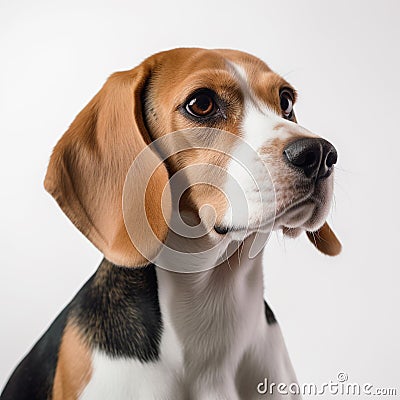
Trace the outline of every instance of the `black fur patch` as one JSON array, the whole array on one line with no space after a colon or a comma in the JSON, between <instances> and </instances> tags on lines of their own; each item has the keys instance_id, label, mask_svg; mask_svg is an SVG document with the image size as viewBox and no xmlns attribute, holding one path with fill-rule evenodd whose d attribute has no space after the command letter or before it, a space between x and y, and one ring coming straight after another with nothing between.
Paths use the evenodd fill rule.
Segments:
<instances>
[{"instance_id":1,"label":"black fur patch","mask_svg":"<svg viewBox=\"0 0 400 400\"><path fill-rule=\"evenodd\" d=\"M89 346L100 349L112 357L126 357L138 359L145 362L158 360L159 354L159 347L162 331L162 324L160 308L158 300L158 288L155 267L151 264L145 267L128 268L118 267L104 259L97 272L87 283L78 294L72 303L71 317L80 328L83 335L88 341Z\"/></svg>"},{"instance_id":2,"label":"black fur patch","mask_svg":"<svg viewBox=\"0 0 400 400\"><path fill-rule=\"evenodd\" d=\"M270 325L275 324L277 321L273 312L265 300L264 299L265 310L265 314L267 322Z\"/></svg>"}]
</instances>

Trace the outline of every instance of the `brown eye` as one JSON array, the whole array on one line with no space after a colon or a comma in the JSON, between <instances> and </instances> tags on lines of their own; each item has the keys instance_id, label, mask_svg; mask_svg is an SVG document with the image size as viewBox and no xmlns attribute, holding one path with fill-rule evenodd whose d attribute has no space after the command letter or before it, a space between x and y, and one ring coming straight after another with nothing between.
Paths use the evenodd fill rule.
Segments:
<instances>
[{"instance_id":1,"label":"brown eye","mask_svg":"<svg viewBox=\"0 0 400 400\"><path fill-rule=\"evenodd\" d=\"M280 96L280 106L282 111L285 118L291 118L293 111L293 104L294 100L293 99L293 94L287 89L285 89L281 91Z\"/></svg>"},{"instance_id":2,"label":"brown eye","mask_svg":"<svg viewBox=\"0 0 400 400\"><path fill-rule=\"evenodd\" d=\"M198 93L193 96L187 103L185 109L192 115L198 117L204 117L209 116L215 113L216 109L215 102L211 94L205 93Z\"/></svg>"}]
</instances>

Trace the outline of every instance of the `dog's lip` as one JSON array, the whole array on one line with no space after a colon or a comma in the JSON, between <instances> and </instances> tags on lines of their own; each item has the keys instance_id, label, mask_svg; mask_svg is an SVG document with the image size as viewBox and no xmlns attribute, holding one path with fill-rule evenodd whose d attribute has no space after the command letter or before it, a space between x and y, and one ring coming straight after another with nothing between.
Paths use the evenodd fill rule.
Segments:
<instances>
[{"instance_id":1,"label":"dog's lip","mask_svg":"<svg viewBox=\"0 0 400 400\"><path fill-rule=\"evenodd\" d=\"M231 231L233 229L228 227L220 225L216 225L215 224L214 229L219 235L224 235Z\"/></svg>"},{"instance_id":2,"label":"dog's lip","mask_svg":"<svg viewBox=\"0 0 400 400\"><path fill-rule=\"evenodd\" d=\"M217 234L221 235L225 235L229 233L238 232L243 232L253 230L259 228L261 228L262 224L259 224L261 225L256 227L248 226L229 226L215 225L214 228Z\"/></svg>"},{"instance_id":3,"label":"dog's lip","mask_svg":"<svg viewBox=\"0 0 400 400\"><path fill-rule=\"evenodd\" d=\"M258 222L260 223L254 223L250 225L246 226L237 226L215 225L214 228L217 234L221 235L225 235L229 233L252 231L263 230L271 230L271 227L274 225L276 218L274 217L269 220L263 221Z\"/></svg>"},{"instance_id":4,"label":"dog's lip","mask_svg":"<svg viewBox=\"0 0 400 400\"><path fill-rule=\"evenodd\" d=\"M229 233L238 232L242 232L255 229L254 227L248 226L231 226L215 225L214 228L217 234L221 235L225 235Z\"/></svg>"}]
</instances>

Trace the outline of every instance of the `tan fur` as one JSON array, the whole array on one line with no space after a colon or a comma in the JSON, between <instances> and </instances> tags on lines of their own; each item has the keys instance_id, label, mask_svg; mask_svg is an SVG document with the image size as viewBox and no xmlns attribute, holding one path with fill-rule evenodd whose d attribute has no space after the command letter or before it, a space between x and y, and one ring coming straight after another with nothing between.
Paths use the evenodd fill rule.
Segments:
<instances>
[{"instance_id":1,"label":"tan fur","mask_svg":"<svg viewBox=\"0 0 400 400\"><path fill-rule=\"evenodd\" d=\"M306 232L309 239L314 245L318 250L327 255L334 256L338 255L341 251L341 244L332 230L326 222L321 228L315 232Z\"/></svg>"},{"instance_id":2,"label":"tan fur","mask_svg":"<svg viewBox=\"0 0 400 400\"><path fill-rule=\"evenodd\" d=\"M45 181L45 188L52 194L71 221L103 252L107 259L119 265L128 266L143 264L147 262L132 244L125 227L122 212L122 193L124 181L129 168L135 157L147 144L149 140L141 114L141 91L151 70L151 63L147 62L132 70L113 74L100 91L76 118L55 148L51 157ZM168 229L161 212L160 201L162 191L168 180L168 174L165 168L161 165L151 179L148 188L153 194L147 197L146 209L150 224L154 229L156 236L161 240L165 239ZM135 210L135 199L132 199L132 215L143 214L142 210ZM154 239L148 238L150 246Z\"/></svg>"},{"instance_id":3,"label":"tan fur","mask_svg":"<svg viewBox=\"0 0 400 400\"><path fill-rule=\"evenodd\" d=\"M79 396L84 388L90 380L92 372L91 357L91 353L88 347L82 340L77 327L69 323L65 329L59 351L58 360L53 387L52 400L76 400Z\"/></svg>"}]
</instances>

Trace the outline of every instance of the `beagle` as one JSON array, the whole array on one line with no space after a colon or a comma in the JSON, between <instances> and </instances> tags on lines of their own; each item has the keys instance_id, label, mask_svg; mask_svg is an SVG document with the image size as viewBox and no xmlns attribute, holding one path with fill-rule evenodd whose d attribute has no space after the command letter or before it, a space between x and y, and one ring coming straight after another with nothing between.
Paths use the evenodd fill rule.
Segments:
<instances>
[{"instance_id":1,"label":"beagle","mask_svg":"<svg viewBox=\"0 0 400 400\"><path fill-rule=\"evenodd\" d=\"M90 102L78 115L52 152L44 185L76 227L105 255L97 270L17 367L2 392L1 400L49 399L114 400L142 399L173 400L249 400L266 398L257 388L260 382L295 384L296 380L277 321L263 297L262 249L271 230L283 230L284 234L293 237L305 232L315 247L325 254L337 255L342 247L325 220L331 204L334 166L338 156L333 145L297 124L293 108L297 96L292 86L256 57L239 51L181 48L154 54L132 70L114 73ZM301 395L293 393L284 396L273 390L267 398L298 399ZM189 236L171 226L173 219L188 227ZM179 175L183 178L173 186L172 181Z\"/></svg>"}]
</instances>

